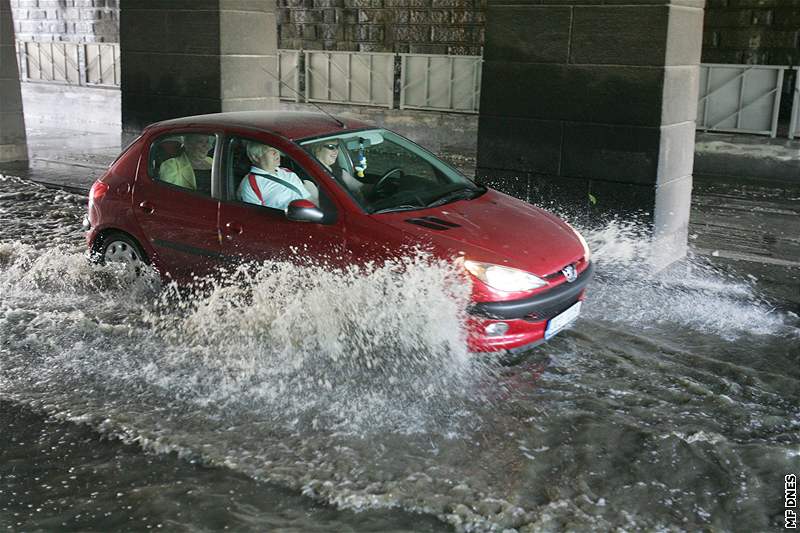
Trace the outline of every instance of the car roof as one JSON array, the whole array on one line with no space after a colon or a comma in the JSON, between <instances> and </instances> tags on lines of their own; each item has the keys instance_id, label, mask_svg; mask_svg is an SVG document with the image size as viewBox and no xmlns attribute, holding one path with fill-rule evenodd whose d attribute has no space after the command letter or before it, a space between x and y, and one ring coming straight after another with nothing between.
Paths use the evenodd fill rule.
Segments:
<instances>
[{"instance_id":1,"label":"car roof","mask_svg":"<svg viewBox=\"0 0 800 533\"><path fill-rule=\"evenodd\" d=\"M196 126L223 127L239 127L256 129L271 132L292 140L339 133L349 130L355 130L374 127L374 125L357 120L335 117L321 113L298 111L241 111L191 116L159 122L150 126L150 128L173 128Z\"/></svg>"}]
</instances>

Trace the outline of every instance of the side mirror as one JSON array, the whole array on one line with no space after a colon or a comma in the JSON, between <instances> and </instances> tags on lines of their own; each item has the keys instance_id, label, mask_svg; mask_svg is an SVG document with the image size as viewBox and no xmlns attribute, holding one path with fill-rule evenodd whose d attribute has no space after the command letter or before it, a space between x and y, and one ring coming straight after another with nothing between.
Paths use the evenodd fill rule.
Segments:
<instances>
[{"instance_id":1,"label":"side mirror","mask_svg":"<svg viewBox=\"0 0 800 533\"><path fill-rule=\"evenodd\" d=\"M320 223L324 218L324 213L311 201L304 199L299 199L290 202L286 210L286 216L289 220L301 222L311 222Z\"/></svg>"}]
</instances>

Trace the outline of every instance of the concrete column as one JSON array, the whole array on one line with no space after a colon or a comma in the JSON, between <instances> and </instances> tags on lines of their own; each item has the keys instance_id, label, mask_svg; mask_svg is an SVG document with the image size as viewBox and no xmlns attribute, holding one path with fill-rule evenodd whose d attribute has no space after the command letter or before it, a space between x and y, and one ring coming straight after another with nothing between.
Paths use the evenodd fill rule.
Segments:
<instances>
[{"instance_id":1,"label":"concrete column","mask_svg":"<svg viewBox=\"0 0 800 533\"><path fill-rule=\"evenodd\" d=\"M278 104L277 61L277 24L275 0L122 0L120 8L121 79L123 131L133 133L156 121L188 115L240 110L276 109Z\"/></svg>"},{"instance_id":2,"label":"concrete column","mask_svg":"<svg viewBox=\"0 0 800 533\"><path fill-rule=\"evenodd\" d=\"M693 159L704 0L496 0L489 0L479 124L478 173L493 185L535 203L555 201L605 213L637 214L650 224L661 264L685 255L691 195Z\"/></svg>"},{"instance_id":3,"label":"concrete column","mask_svg":"<svg viewBox=\"0 0 800 533\"><path fill-rule=\"evenodd\" d=\"M24 166L28 160L27 150L25 124L24 120L18 66L16 57L15 36L12 15L9 0L0 0L0 163L17 163Z\"/></svg>"}]
</instances>

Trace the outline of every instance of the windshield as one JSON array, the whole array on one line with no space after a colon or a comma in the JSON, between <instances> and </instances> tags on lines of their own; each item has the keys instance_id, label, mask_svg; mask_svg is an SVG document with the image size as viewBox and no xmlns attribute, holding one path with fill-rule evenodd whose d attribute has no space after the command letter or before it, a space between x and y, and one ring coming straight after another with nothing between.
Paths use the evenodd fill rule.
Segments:
<instances>
[{"instance_id":1,"label":"windshield","mask_svg":"<svg viewBox=\"0 0 800 533\"><path fill-rule=\"evenodd\" d=\"M461 199L474 198L486 190L477 185L419 146L387 130L369 130L348 133L305 141L299 143L319 161L367 212L376 213L403 210L411 210L440 205Z\"/></svg>"}]
</instances>

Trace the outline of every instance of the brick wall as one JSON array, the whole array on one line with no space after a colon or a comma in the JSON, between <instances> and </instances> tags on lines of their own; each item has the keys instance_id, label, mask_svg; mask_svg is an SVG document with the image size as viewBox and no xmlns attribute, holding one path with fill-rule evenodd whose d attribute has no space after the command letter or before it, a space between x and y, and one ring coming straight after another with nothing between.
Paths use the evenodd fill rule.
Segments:
<instances>
[{"instance_id":1,"label":"brick wall","mask_svg":"<svg viewBox=\"0 0 800 533\"><path fill-rule=\"evenodd\" d=\"M10 0L17 40L34 41L106 42L119 42L119 17L118 0Z\"/></svg>"},{"instance_id":2,"label":"brick wall","mask_svg":"<svg viewBox=\"0 0 800 533\"><path fill-rule=\"evenodd\" d=\"M710 63L738 63L784 65L798 65L800 61L800 0L707 0L704 27L704 36L702 61Z\"/></svg>"},{"instance_id":3,"label":"brick wall","mask_svg":"<svg viewBox=\"0 0 800 533\"><path fill-rule=\"evenodd\" d=\"M279 14L279 47L289 49L314 49L471 55L480 55L483 43L486 0L278 0Z\"/></svg>"}]
</instances>

